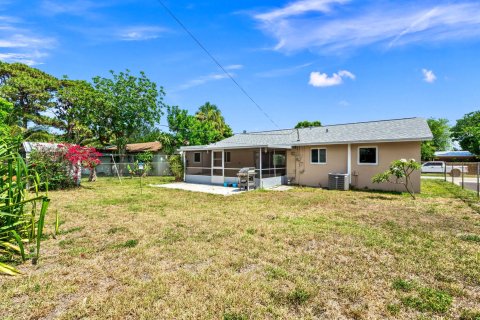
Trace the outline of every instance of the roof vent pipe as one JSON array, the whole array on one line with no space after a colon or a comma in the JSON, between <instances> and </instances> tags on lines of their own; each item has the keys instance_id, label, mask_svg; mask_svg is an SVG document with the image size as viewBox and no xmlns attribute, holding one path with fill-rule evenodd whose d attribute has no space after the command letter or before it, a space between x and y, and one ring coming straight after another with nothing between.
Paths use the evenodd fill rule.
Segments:
<instances>
[{"instance_id":1,"label":"roof vent pipe","mask_svg":"<svg viewBox=\"0 0 480 320\"><path fill-rule=\"evenodd\" d=\"M326 133L328 133L329 132L327 127L326 129Z\"/></svg>"},{"instance_id":2,"label":"roof vent pipe","mask_svg":"<svg viewBox=\"0 0 480 320\"><path fill-rule=\"evenodd\" d=\"M297 141L300 141L299 130L298 128L296 129L297 133Z\"/></svg>"}]
</instances>

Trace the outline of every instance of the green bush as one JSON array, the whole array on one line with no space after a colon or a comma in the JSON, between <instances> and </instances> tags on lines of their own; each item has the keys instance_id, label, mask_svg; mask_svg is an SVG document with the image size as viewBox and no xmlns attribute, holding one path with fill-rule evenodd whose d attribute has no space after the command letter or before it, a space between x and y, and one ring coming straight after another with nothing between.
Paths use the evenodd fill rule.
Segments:
<instances>
[{"instance_id":1,"label":"green bush","mask_svg":"<svg viewBox=\"0 0 480 320\"><path fill-rule=\"evenodd\" d=\"M172 155L168 157L169 166L172 173L176 180L176 181L180 181L183 180L184 168L182 159L180 155Z\"/></svg>"},{"instance_id":2,"label":"green bush","mask_svg":"<svg viewBox=\"0 0 480 320\"><path fill-rule=\"evenodd\" d=\"M70 171L70 163L66 157L67 148L57 148L54 150L47 148L37 148L30 153L27 161L30 168L32 168L37 172L40 177L42 191L46 189L51 190L65 189L77 186Z\"/></svg>"}]
</instances>

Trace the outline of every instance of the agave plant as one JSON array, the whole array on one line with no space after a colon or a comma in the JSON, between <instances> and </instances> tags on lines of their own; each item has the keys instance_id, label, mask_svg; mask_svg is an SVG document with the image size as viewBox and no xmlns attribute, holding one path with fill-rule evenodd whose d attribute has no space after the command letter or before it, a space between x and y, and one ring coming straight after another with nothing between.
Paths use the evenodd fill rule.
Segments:
<instances>
[{"instance_id":1,"label":"agave plant","mask_svg":"<svg viewBox=\"0 0 480 320\"><path fill-rule=\"evenodd\" d=\"M0 274L18 275L20 271L4 262L13 262L18 256L24 261L30 256L35 264L38 260L40 251L40 243L44 228L45 217L49 202L48 196L39 194L39 179L38 175L28 169L24 161L13 145L0 141ZM25 249L28 246L34 246L33 254L28 256Z\"/></svg>"}]
</instances>

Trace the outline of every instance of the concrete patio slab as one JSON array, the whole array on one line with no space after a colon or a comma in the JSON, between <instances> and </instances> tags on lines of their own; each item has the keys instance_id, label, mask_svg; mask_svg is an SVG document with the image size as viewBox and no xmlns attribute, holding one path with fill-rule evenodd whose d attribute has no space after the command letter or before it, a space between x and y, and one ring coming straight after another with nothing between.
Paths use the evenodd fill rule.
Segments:
<instances>
[{"instance_id":1,"label":"concrete patio slab","mask_svg":"<svg viewBox=\"0 0 480 320\"><path fill-rule=\"evenodd\" d=\"M219 186L215 185L199 184L180 182L176 183L162 184L154 185L152 184L148 186L155 187L165 188L172 189L176 189L190 191L207 193L228 196L232 195L239 194L246 191L241 191L237 188Z\"/></svg>"}]
</instances>

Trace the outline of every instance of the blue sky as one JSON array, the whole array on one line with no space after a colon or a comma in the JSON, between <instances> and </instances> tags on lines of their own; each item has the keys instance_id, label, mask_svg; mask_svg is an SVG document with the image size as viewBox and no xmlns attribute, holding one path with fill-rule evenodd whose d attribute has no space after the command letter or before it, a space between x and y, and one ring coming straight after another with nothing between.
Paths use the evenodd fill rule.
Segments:
<instances>
[{"instance_id":1,"label":"blue sky","mask_svg":"<svg viewBox=\"0 0 480 320\"><path fill-rule=\"evenodd\" d=\"M300 120L319 120L327 124L416 116L449 118L452 124L465 113L479 109L480 91L478 74L480 69L480 3L476 1L297 0L285 1L201 1L163 0L164 2L272 118L276 125L269 121L241 91L219 69L162 8L157 0L74 0L70 1L52 0L24 1L0 0L0 59L6 61L22 61L58 76L67 75L73 79L90 79L97 75L107 76L110 69L121 71L127 68L135 72L142 70L167 92L166 103L194 111L207 100L218 105L235 132L293 127Z\"/></svg>"}]
</instances>

